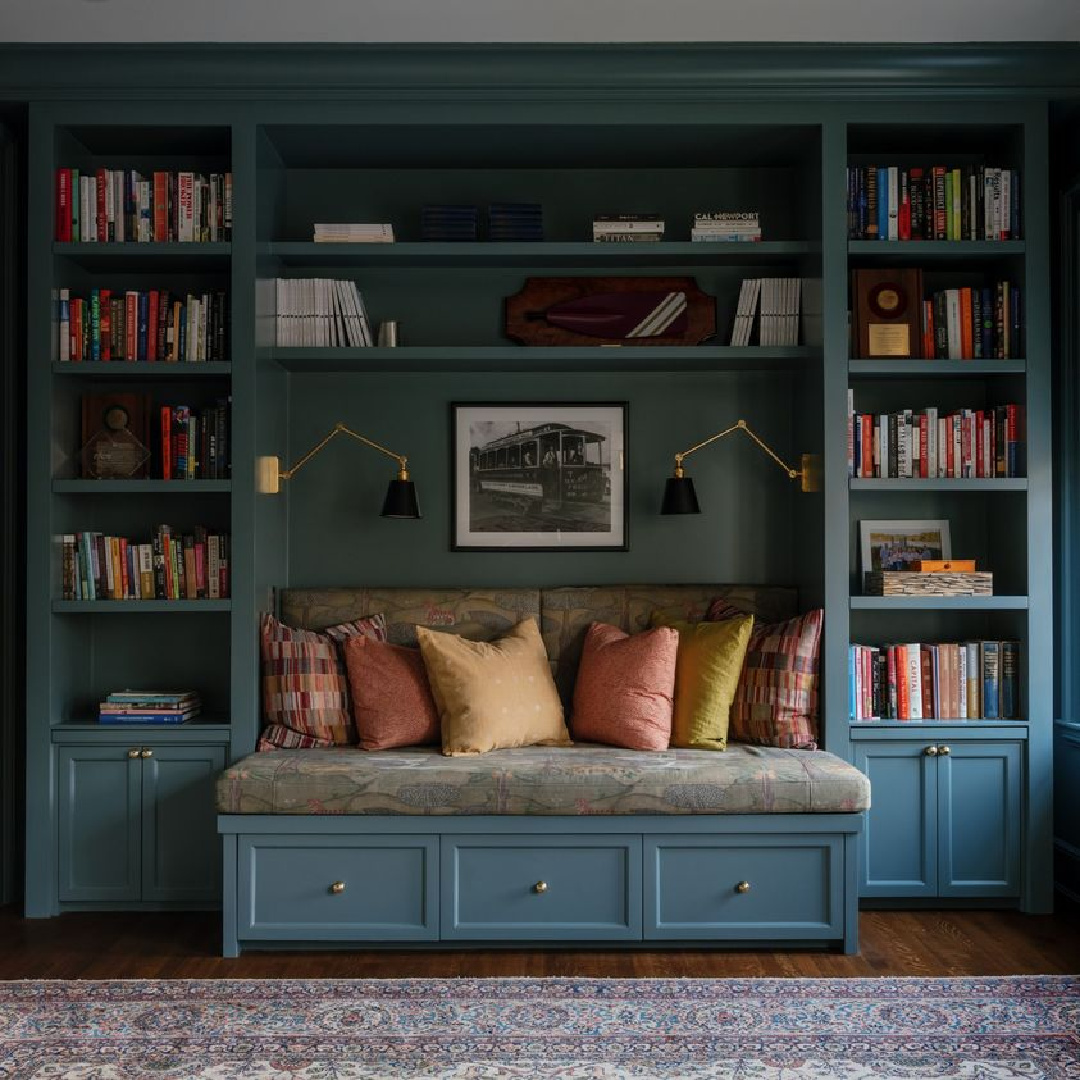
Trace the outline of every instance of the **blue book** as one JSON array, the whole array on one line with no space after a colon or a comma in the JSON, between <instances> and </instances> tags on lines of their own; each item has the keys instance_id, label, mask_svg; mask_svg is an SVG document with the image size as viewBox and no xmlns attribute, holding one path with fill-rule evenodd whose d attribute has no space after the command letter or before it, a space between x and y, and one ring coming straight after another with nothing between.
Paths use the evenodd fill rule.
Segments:
<instances>
[{"instance_id":1,"label":"blue book","mask_svg":"<svg viewBox=\"0 0 1080 1080\"><path fill-rule=\"evenodd\" d=\"M1000 715L999 708L1000 668L1000 646L998 641L982 641L980 645L980 666L981 670L983 715L983 719L998 719Z\"/></svg>"},{"instance_id":2,"label":"blue book","mask_svg":"<svg viewBox=\"0 0 1080 1080\"><path fill-rule=\"evenodd\" d=\"M149 294L141 290L138 295L137 338L137 349L136 360L141 361L146 361L147 355L149 311Z\"/></svg>"},{"instance_id":3,"label":"blue book","mask_svg":"<svg viewBox=\"0 0 1080 1080\"><path fill-rule=\"evenodd\" d=\"M889 217L888 213L889 203L889 169L886 167L877 169L877 202L878 224L878 239L885 240L889 238Z\"/></svg>"}]
</instances>

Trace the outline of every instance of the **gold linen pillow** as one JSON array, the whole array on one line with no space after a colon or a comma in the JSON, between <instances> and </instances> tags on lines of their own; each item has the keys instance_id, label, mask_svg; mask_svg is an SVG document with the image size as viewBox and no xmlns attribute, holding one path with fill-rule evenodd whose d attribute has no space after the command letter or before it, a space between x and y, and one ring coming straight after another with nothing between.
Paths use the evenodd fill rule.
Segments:
<instances>
[{"instance_id":1,"label":"gold linen pillow","mask_svg":"<svg viewBox=\"0 0 1080 1080\"><path fill-rule=\"evenodd\" d=\"M753 616L747 615L717 623L690 623L685 621L654 618L654 624L670 626L679 632L671 745L675 747L720 750L726 749L731 708L754 621Z\"/></svg>"},{"instance_id":2,"label":"gold linen pillow","mask_svg":"<svg viewBox=\"0 0 1080 1080\"><path fill-rule=\"evenodd\" d=\"M454 756L482 753L493 749L535 745L572 746L563 717L563 710L536 622L526 618L496 642L477 642L417 625L417 637L441 724L443 755Z\"/></svg>"}]
</instances>

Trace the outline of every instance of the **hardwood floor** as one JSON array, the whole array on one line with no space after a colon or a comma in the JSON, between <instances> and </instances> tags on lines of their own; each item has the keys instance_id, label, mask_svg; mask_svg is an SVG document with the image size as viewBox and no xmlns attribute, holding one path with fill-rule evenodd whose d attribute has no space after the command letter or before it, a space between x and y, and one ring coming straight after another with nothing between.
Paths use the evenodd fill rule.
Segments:
<instances>
[{"instance_id":1,"label":"hardwood floor","mask_svg":"<svg viewBox=\"0 0 1080 1080\"><path fill-rule=\"evenodd\" d=\"M688 977L850 977L892 975L1080 974L1080 914L1075 909L1047 917L997 911L874 911L861 914L861 953L853 957L809 951L602 950L463 950L249 953L236 960L221 959L219 917L216 913L144 913L68 914L49 920L23 920L10 908L0 909L0 978L355 978L497 976Z\"/></svg>"}]
</instances>

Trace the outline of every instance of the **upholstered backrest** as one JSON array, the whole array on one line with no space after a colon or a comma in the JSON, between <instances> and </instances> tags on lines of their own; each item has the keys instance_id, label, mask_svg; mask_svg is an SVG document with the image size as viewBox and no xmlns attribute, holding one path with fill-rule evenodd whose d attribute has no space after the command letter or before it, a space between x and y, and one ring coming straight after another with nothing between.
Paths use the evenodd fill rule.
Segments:
<instances>
[{"instance_id":1,"label":"upholstered backrest","mask_svg":"<svg viewBox=\"0 0 1080 1080\"><path fill-rule=\"evenodd\" d=\"M526 616L538 621L561 695L569 702L586 631L592 621L611 623L630 633L646 629L654 612L691 621L703 618L712 599L722 596L741 609L769 622L789 617L797 612L797 593L793 588L737 585L643 585L546 588L379 588L287 589L281 593L281 617L288 625L315 630L380 612L386 616L390 642L415 646L417 625L453 632L474 640L488 640L499 636Z\"/></svg>"}]
</instances>

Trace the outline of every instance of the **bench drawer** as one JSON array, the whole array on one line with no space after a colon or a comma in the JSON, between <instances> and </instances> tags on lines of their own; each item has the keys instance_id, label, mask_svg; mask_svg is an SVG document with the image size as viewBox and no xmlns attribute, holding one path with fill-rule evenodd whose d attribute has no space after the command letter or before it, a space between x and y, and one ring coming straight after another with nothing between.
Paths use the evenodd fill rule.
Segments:
<instances>
[{"instance_id":1,"label":"bench drawer","mask_svg":"<svg viewBox=\"0 0 1080 1080\"><path fill-rule=\"evenodd\" d=\"M795 836L742 835L718 839L662 836L644 837L644 936L648 939L750 939L766 937L807 940L842 937L844 872L842 838L807 834Z\"/></svg>"},{"instance_id":2,"label":"bench drawer","mask_svg":"<svg viewBox=\"0 0 1080 1080\"><path fill-rule=\"evenodd\" d=\"M563 835L530 837L506 837L491 835L463 835L442 837L442 939L620 940L641 939L641 846L639 836L616 837Z\"/></svg>"},{"instance_id":3,"label":"bench drawer","mask_svg":"<svg viewBox=\"0 0 1080 1080\"><path fill-rule=\"evenodd\" d=\"M418 836L352 837L297 835L240 837L239 842L238 902L240 938L270 940L438 940L437 884L438 872L438 838Z\"/></svg>"}]
</instances>

